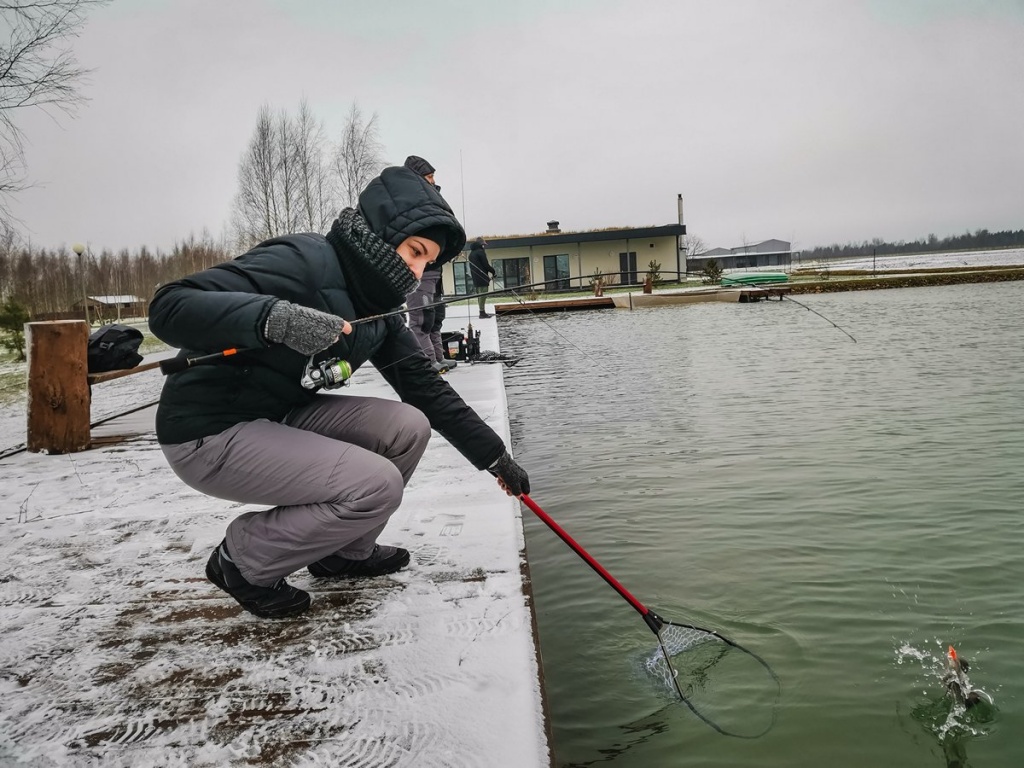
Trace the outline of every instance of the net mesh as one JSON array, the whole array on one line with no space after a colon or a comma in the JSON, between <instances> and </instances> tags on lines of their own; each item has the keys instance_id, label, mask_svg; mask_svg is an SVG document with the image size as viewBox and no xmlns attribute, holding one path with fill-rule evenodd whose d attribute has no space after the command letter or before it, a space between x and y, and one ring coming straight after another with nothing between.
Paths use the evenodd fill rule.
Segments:
<instances>
[{"instance_id":1,"label":"net mesh","mask_svg":"<svg viewBox=\"0 0 1024 768\"><path fill-rule=\"evenodd\" d=\"M665 696L680 701L703 722L723 735L745 738L758 738L773 727L781 689L780 681L768 664L754 653L714 631L695 626L669 622L659 618L661 622L657 629L658 643L644 658L645 672L658 684Z\"/></svg>"},{"instance_id":2,"label":"net mesh","mask_svg":"<svg viewBox=\"0 0 1024 768\"><path fill-rule=\"evenodd\" d=\"M685 695L695 681L678 678L678 671L674 662L670 664L665 653L670 659L705 644L716 644L724 651L728 648L720 638L709 632L697 628L673 624L664 624L658 633L661 643L645 661L644 665L649 675L662 682L669 691L675 691L676 682Z\"/></svg>"}]
</instances>

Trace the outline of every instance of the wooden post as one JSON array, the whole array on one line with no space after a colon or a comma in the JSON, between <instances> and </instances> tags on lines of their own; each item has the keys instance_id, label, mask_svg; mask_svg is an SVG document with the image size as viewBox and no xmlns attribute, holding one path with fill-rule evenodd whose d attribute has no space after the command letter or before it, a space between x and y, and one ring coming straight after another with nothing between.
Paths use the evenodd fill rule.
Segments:
<instances>
[{"instance_id":1,"label":"wooden post","mask_svg":"<svg viewBox=\"0 0 1024 768\"><path fill-rule=\"evenodd\" d=\"M26 324L28 356L27 449L32 452L67 453L85 450L90 447L90 393L87 381L87 351L89 327L83 320L68 321L34 322Z\"/></svg>"}]
</instances>

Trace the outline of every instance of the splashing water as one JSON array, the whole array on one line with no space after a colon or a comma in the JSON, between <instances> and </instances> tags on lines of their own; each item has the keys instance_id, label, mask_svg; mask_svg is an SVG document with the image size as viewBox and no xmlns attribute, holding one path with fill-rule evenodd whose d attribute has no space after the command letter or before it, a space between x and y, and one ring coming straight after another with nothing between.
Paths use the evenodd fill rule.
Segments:
<instances>
[{"instance_id":1,"label":"splashing water","mask_svg":"<svg viewBox=\"0 0 1024 768\"><path fill-rule=\"evenodd\" d=\"M920 722L942 742L959 739L965 736L980 736L987 733L986 725L992 722L995 712L994 701L990 694L977 688L973 689L982 697L979 703L969 708L949 694L946 688L946 682L949 671L946 654L916 647L908 643L904 643L895 650L896 663L901 666L906 662L917 662L920 667L922 680L921 701L912 711L912 716ZM940 650L946 646L936 638L936 644Z\"/></svg>"}]
</instances>

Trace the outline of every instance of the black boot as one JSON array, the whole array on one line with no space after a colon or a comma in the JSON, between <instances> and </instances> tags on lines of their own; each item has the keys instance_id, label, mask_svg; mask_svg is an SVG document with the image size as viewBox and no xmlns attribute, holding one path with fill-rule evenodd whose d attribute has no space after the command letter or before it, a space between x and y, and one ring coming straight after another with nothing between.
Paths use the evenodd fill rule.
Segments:
<instances>
[{"instance_id":1,"label":"black boot","mask_svg":"<svg viewBox=\"0 0 1024 768\"><path fill-rule=\"evenodd\" d=\"M484 319L492 317L493 315L484 311L485 312L480 312L479 317L480 319Z\"/></svg>"},{"instance_id":2,"label":"black boot","mask_svg":"<svg viewBox=\"0 0 1024 768\"><path fill-rule=\"evenodd\" d=\"M308 566L309 572L314 576L324 578L348 578L371 577L393 573L409 564L410 554L406 549L388 546L375 545L370 557L362 560L352 560L333 555L328 556Z\"/></svg>"},{"instance_id":3,"label":"black boot","mask_svg":"<svg viewBox=\"0 0 1024 768\"><path fill-rule=\"evenodd\" d=\"M222 547L226 553L226 543L222 542L211 554L206 567L206 575L209 580L236 600L246 611L263 618L285 618L298 615L306 611L310 604L310 597L308 593L287 584L282 578L272 587L257 586L246 581L234 563L223 555Z\"/></svg>"}]
</instances>

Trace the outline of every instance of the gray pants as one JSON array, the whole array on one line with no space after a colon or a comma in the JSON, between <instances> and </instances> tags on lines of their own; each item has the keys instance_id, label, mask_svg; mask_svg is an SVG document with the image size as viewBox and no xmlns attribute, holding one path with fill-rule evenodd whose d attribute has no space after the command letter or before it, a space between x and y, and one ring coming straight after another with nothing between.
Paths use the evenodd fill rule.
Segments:
<instances>
[{"instance_id":1,"label":"gray pants","mask_svg":"<svg viewBox=\"0 0 1024 768\"><path fill-rule=\"evenodd\" d=\"M486 311L486 304L488 296L484 295L489 292L490 288L489 284L481 286L474 285L474 293L478 295L477 298L480 314L484 314Z\"/></svg>"},{"instance_id":2,"label":"gray pants","mask_svg":"<svg viewBox=\"0 0 1024 768\"><path fill-rule=\"evenodd\" d=\"M352 560L368 557L379 534L401 502L405 486L422 457L430 437L430 424L420 410L396 401L341 395L320 395L313 404L291 411L282 423L260 420L238 424L216 435L186 443L160 446L173 470L186 484L208 495L248 504L273 505L271 509L244 513L229 524L226 537L231 556L247 582L267 587L289 574L332 553Z\"/></svg>"}]
</instances>

